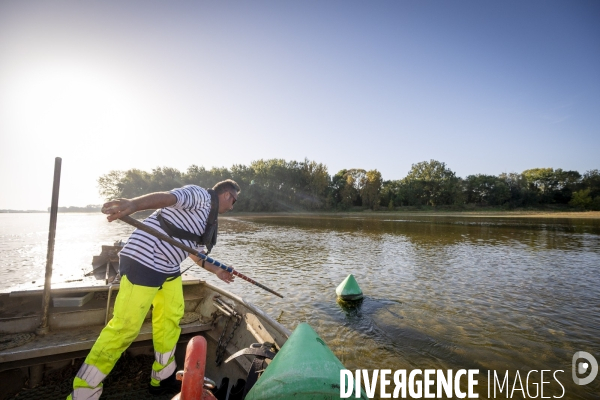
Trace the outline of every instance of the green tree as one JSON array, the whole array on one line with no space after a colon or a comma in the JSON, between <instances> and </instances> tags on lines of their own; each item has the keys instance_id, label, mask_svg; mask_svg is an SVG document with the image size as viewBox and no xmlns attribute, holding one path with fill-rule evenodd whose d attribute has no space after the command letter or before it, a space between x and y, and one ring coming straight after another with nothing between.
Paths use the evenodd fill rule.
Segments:
<instances>
[{"instance_id":1,"label":"green tree","mask_svg":"<svg viewBox=\"0 0 600 400\"><path fill-rule=\"evenodd\" d=\"M131 169L125 172L123 177L121 180L122 187L122 191L119 197L128 198L132 198L140 196L151 192L151 176L148 172L137 169Z\"/></svg>"},{"instance_id":2,"label":"green tree","mask_svg":"<svg viewBox=\"0 0 600 400\"><path fill-rule=\"evenodd\" d=\"M581 180L581 185L585 188L590 189L590 196L593 198L600 197L600 170L596 169L590 170L585 172Z\"/></svg>"},{"instance_id":3,"label":"green tree","mask_svg":"<svg viewBox=\"0 0 600 400\"><path fill-rule=\"evenodd\" d=\"M553 168L536 168L532 169L529 169L522 172L522 175L530 186L534 188L542 194L546 194L550 192L553 188L555 184L554 179L555 177Z\"/></svg>"},{"instance_id":4,"label":"green tree","mask_svg":"<svg viewBox=\"0 0 600 400\"><path fill-rule=\"evenodd\" d=\"M408 174L404 179L411 191L414 190L414 195L420 200L419 203L433 206L453 204L457 202L460 198L460 179L456 177L455 173L446 167L445 163L434 160L430 160L429 162L425 161L413 165Z\"/></svg>"},{"instance_id":5,"label":"green tree","mask_svg":"<svg viewBox=\"0 0 600 400\"><path fill-rule=\"evenodd\" d=\"M368 182L367 173L364 169L350 169L345 172L343 177L346 183L341 191L342 199L342 203L345 208L363 205L362 195L364 194L364 189Z\"/></svg>"},{"instance_id":6,"label":"green tree","mask_svg":"<svg viewBox=\"0 0 600 400\"><path fill-rule=\"evenodd\" d=\"M559 168L555 170L555 181L556 183L553 189L552 197L553 202L563 204L567 204L571 199L574 191L580 186L581 178L581 174L576 171L565 171Z\"/></svg>"},{"instance_id":7,"label":"green tree","mask_svg":"<svg viewBox=\"0 0 600 400\"><path fill-rule=\"evenodd\" d=\"M341 204L346 209L356 205L359 200L359 191L357 188L358 184L356 178L353 174L346 173L343 177L344 183L340 190Z\"/></svg>"},{"instance_id":8,"label":"green tree","mask_svg":"<svg viewBox=\"0 0 600 400\"><path fill-rule=\"evenodd\" d=\"M347 184L345 177L347 170L343 169L334 175L331 179L331 184L330 189L332 201L332 205L335 207L343 208L345 207L343 201L345 192L345 188Z\"/></svg>"},{"instance_id":9,"label":"green tree","mask_svg":"<svg viewBox=\"0 0 600 400\"><path fill-rule=\"evenodd\" d=\"M306 159L301 162L279 159L261 160L252 161L251 166L233 165L231 172L231 177L236 180L244 192L244 196L240 199L239 210L254 211L270 211L320 209L334 202L331 196L330 178L325 165Z\"/></svg>"},{"instance_id":10,"label":"green tree","mask_svg":"<svg viewBox=\"0 0 600 400\"><path fill-rule=\"evenodd\" d=\"M587 209L591 208L593 199L590 195L590 188L578 191L574 192L572 198L569 203L571 206L583 209Z\"/></svg>"},{"instance_id":11,"label":"green tree","mask_svg":"<svg viewBox=\"0 0 600 400\"><path fill-rule=\"evenodd\" d=\"M510 200L511 194L508 186L501 178L491 175L476 174L478 175L469 175L463 182L466 202L471 204L488 205L501 205Z\"/></svg>"},{"instance_id":12,"label":"green tree","mask_svg":"<svg viewBox=\"0 0 600 400\"><path fill-rule=\"evenodd\" d=\"M527 206L537 204L538 200L538 195L536 190L530 190L526 179L520 173L503 173L499 175L499 179L503 181L509 189L510 197L509 203L510 207L516 207Z\"/></svg>"},{"instance_id":13,"label":"green tree","mask_svg":"<svg viewBox=\"0 0 600 400\"><path fill-rule=\"evenodd\" d=\"M398 205L403 205L403 199L400 195L400 190L402 183L400 180L393 180L389 181L383 181L380 193L380 203L382 206L387 204L389 209L391 203L393 208Z\"/></svg>"},{"instance_id":14,"label":"green tree","mask_svg":"<svg viewBox=\"0 0 600 400\"><path fill-rule=\"evenodd\" d=\"M254 173L254 187L252 193L253 199L253 211L272 211L293 210L293 194L292 189L295 178L290 172L285 160L281 159L261 160L253 161L250 166Z\"/></svg>"},{"instance_id":15,"label":"green tree","mask_svg":"<svg viewBox=\"0 0 600 400\"><path fill-rule=\"evenodd\" d=\"M380 201L380 193L382 186L382 177L380 172L376 170L371 170L365 173L365 182L361 192L362 202L363 206L370 208L374 210L378 209Z\"/></svg>"},{"instance_id":16,"label":"green tree","mask_svg":"<svg viewBox=\"0 0 600 400\"><path fill-rule=\"evenodd\" d=\"M103 175L98 178L98 186L100 195L106 200L111 200L116 199L122 197L123 188L122 181L125 175L125 171L113 170L107 174Z\"/></svg>"},{"instance_id":17,"label":"green tree","mask_svg":"<svg viewBox=\"0 0 600 400\"><path fill-rule=\"evenodd\" d=\"M153 169L150 175L150 184L148 188L149 192L153 192L168 191L182 186L183 184L182 173L178 170L174 168L166 167L158 167Z\"/></svg>"},{"instance_id":18,"label":"green tree","mask_svg":"<svg viewBox=\"0 0 600 400\"><path fill-rule=\"evenodd\" d=\"M529 189L537 194L539 203L568 203L571 197L573 189L579 182L581 175L576 171L564 171L561 169L554 170L553 168L536 168L523 171L522 175L529 185Z\"/></svg>"},{"instance_id":19,"label":"green tree","mask_svg":"<svg viewBox=\"0 0 600 400\"><path fill-rule=\"evenodd\" d=\"M297 188L296 195L299 199L300 204L305 207L311 209L319 209L324 207L329 190L331 179L328 173L327 168L324 164L318 163L306 159L297 165L300 170L300 186Z\"/></svg>"}]
</instances>

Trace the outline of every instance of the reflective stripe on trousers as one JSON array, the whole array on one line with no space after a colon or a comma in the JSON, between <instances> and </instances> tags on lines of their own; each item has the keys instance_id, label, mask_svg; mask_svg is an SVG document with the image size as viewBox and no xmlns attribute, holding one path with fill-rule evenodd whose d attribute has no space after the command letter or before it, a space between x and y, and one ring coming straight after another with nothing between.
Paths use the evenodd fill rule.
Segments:
<instances>
[{"instance_id":1,"label":"reflective stripe on trousers","mask_svg":"<svg viewBox=\"0 0 600 400\"><path fill-rule=\"evenodd\" d=\"M76 389L66 398L69 400L95 400L99 399L102 392L102 386L97 388L82 388Z\"/></svg>"},{"instance_id":2,"label":"reflective stripe on trousers","mask_svg":"<svg viewBox=\"0 0 600 400\"><path fill-rule=\"evenodd\" d=\"M90 388L96 388L103 380L107 375L103 373L96 367L85 363L83 363L76 376L77 377L87 382Z\"/></svg>"},{"instance_id":3,"label":"reflective stripe on trousers","mask_svg":"<svg viewBox=\"0 0 600 400\"><path fill-rule=\"evenodd\" d=\"M153 365L153 369L151 375L152 380L158 383L163 380L167 379L168 378L175 372L176 368L176 363L174 360L166 366L160 370L156 371Z\"/></svg>"},{"instance_id":4,"label":"reflective stripe on trousers","mask_svg":"<svg viewBox=\"0 0 600 400\"><path fill-rule=\"evenodd\" d=\"M160 353L157 351L155 351L155 361L162 365L166 365L168 364L170 359L174 354L176 349L174 347L170 352L166 353Z\"/></svg>"}]
</instances>

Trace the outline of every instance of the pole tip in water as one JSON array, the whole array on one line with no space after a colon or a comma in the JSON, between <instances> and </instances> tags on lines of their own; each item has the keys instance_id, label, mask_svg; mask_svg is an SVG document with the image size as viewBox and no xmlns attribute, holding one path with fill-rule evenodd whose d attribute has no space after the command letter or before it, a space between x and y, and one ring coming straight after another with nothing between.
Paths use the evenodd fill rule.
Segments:
<instances>
[{"instance_id":1,"label":"pole tip in water","mask_svg":"<svg viewBox=\"0 0 600 400\"><path fill-rule=\"evenodd\" d=\"M363 294L356 280L352 274L349 274L336 289L336 293L339 298L347 301L358 300L363 298Z\"/></svg>"}]
</instances>

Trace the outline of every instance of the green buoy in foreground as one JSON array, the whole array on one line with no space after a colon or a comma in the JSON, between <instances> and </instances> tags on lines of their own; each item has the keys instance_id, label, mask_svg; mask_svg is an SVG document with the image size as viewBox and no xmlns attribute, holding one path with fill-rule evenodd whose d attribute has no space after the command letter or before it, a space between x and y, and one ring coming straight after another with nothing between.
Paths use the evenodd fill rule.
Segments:
<instances>
[{"instance_id":1,"label":"green buoy in foreground","mask_svg":"<svg viewBox=\"0 0 600 400\"><path fill-rule=\"evenodd\" d=\"M356 280L352 274L349 274L346 278L336 289L336 293L339 298L346 301L352 301L359 300L363 298L363 294Z\"/></svg>"},{"instance_id":2,"label":"green buoy in foreground","mask_svg":"<svg viewBox=\"0 0 600 400\"><path fill-rule=\"evenodd\" d=\"M340 373L345 367L313 329L307 323L300 323L257 382L248 393L245 400L327 400L340 398ZM366 400L367 396L361 390L361 399Z\"/></svg>"}]
</instances>

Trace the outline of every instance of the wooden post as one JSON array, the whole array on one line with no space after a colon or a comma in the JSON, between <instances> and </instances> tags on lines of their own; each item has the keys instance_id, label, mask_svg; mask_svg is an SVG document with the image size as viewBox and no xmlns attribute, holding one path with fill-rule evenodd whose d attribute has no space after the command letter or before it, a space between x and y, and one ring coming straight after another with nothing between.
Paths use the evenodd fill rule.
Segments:
<instances>
[{"instance_id":1,"label":"wooden post","mask_svg":"<svg viewBox=\"0 0 600 400\"><path fill-rule=\"evenodd\" d=\"M49 232L48 240L47 257L45 276L45 282L43 295L42 312L42 317L40 327L36 330L36 334L41 335L47 334L49 330L48 323L48 315L50 300L50 296L52 272L54 250L57 216L61 169L62 160L59 156L55 158L54 178L51 204Z\"/></svg>"}]
</instances>

